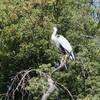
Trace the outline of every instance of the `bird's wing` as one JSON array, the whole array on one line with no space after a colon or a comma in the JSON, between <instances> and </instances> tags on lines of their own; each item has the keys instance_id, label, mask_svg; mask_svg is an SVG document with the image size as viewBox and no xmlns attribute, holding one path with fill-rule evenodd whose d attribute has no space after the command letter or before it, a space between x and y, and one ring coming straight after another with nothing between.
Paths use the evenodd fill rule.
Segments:
<instances>
[{"instance_id":1,"label":"bird's wing","mask_svg":"<svg viewBox=\"0 0 100 100\"><path fill-rule=\"evenodd\" d=\"M60 35L56 37L59 39L57 39L58 41L62 46L65 50L67 50L68 53L72 52L71 53L72 57L70 56L71 61L72 60L75 60L76 59L74 54L72 50L73 50L71 45L68 41L67 39Z\"/></svg>"},{"instance_id":2,"label":"bird's wing","mask_svg":"<svg viewBox=\"0 0 100 100\"><path fill-rule=\"evenodd\" d=\"M67 39L62 36L60 35L59 34L58 41L63 47L65 49L70 53L72 49L72 48L69 42L67 41L69 40L65 40Z\"/></svg>"}]
</instances>

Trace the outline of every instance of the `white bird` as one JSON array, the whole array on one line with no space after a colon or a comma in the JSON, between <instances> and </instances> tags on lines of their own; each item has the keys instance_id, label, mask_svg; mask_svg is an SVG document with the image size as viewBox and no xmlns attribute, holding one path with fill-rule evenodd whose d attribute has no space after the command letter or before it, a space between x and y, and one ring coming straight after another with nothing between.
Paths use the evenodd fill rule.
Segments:
<instances>
[{"instance_id":1,"label":"white bird","mask_svg":"<svg viewBox=\"0 0 100 100\"><path fill-rule=\"evenodd\" d=\"M61 35L56 35L57 31L57 28L55 27L53 27L54 32L53 33L51 37L51 38L55 43L59 50L65 55L65 54L69 54L70 55L69 58L73 61L77 60L76 59L75 55L74 55L72 47L66 38L65 38Z\"/></svg>"}]
</instances>

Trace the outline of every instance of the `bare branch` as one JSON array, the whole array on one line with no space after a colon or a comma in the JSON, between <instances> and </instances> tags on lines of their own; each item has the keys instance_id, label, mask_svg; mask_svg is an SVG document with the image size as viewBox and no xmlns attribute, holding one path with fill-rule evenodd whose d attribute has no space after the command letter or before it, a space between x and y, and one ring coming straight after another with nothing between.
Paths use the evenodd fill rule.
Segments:
<instances>
[{"instance_id":1,"label":"bare branch","mask_svg":"<svg viewBox=\"0 0 100 100\"><path fill-rule=\"evenodd\" d=\"M60 86L61 87L62 87L67 91L70 96L72 100L74 100L73 96L69 90L63 85L57 82L55 83Z\"/></svg>"},{"instance_id":2,"label":"bare branch","mask_svg":"<svg viewBox=\"0 0 100 100\"><path fill-rule=\"evenodd\" d=\"M55 84L54 80L52 80L51 76L48 76L47 82L48 80L49 87L48 91L43 95L41 100L47 100L50 96L57 88L57 86Z\"/></svg>"},{"instance_id":3,"label":"bare branch","mask_svg":"<svg viewBox=\"0 0 100 100\"><path fill-rule=\"evenodd\" d=\"M83 37L95 39L97 37L95 36L83 35Z\"/></svg>"},{"instance_id":4,"label":"bare branch","mask_svg":"<svg viewBox=\"0 0 100 100\"><path fill-rule=\"evenodd\" d=\"M40 74L42 83L43 90L43 94L45 94L45 89L43 81L43 75L42 77L41 72Z\"/></svg>"},{"instance_id":5,"label":"bare branch","mask_svg":"<svg viewBox=\"0 0 100 100\"><path fill-rule=\"evenodd\" d=\"M59 70L64 67L67 61L66 59L70 56L66 54L66 55L63 56L59 67L52 72L51 75L52 76L54 72L58 71Z\"/></svg>"},{"instance_id":6,"label":"bare branch","mask_svg":"<svg viewBox=\"0 0 100 100\"><path fill-rule=\"evenodd\" d=\"M82 5L80 3L74 0L73 1L74 3L78 5Z\"/></svg>"},{"instance_id":7,"label":"bare branch","mask_svg":"<svg viewBox=\"0 0 100 100\"><path fill-rule=\"evenodd\" d=\"M49 88L45 93L45 89L44 92L44 93L41 99L42 100L47 100L51 95L52 94L54 93L54 90L55 92L58 87L58 85L66 89L69 95L71 96L72 100L74 100L73 97L68 89L63 85L57 82L53 79L52 78L50 75L48 75L45 73L35 69L29 68L31 69L21 71L18 73L17 74L13 79L12 84L9 86L13 89L12 90L8 90L6 94L3 94L7 96L5 96L5 100L9 100L11 95L12 97L13 95L13 100L14 100L15 93L16 91L20 91L22 94L22 100L24 100L25 92L26 91L27 92L29 91L25 90L26 85L27 87L26 80L27 82L30 78L30 77L29 73L35 71L39 73L42 79L43 77L47 80L49 87ZM62 63L65 64L66 61L66 57L64 60L65 62ZM21 79L19 79L19 76L21 76ZM18 84L15 83L18 82Z\"/></svg>"}]
</instances>

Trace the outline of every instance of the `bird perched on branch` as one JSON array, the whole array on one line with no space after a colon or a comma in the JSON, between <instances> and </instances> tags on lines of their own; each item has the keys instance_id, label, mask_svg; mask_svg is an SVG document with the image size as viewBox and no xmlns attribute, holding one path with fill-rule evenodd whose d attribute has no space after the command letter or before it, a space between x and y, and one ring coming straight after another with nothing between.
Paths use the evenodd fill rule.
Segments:
<instances>
[{"instance_id":1,"label":"bird perched on branch","mask_svg":"<svg viewBox=\"0 0 100 100\"><path fill-rule=\"evenodd\" d=\"M65 54L69 55L69 58L73 61L77 60L76 59L75 54L74 56L73 50L71 45L66 38L65 38L61 35L56 35L57 31L57 28L55 27L53 27L54 32L53 33L51 37L51 38L55 43L57 47L63 54L63 55L67 55Z\"/></svg>"}]
</instances>

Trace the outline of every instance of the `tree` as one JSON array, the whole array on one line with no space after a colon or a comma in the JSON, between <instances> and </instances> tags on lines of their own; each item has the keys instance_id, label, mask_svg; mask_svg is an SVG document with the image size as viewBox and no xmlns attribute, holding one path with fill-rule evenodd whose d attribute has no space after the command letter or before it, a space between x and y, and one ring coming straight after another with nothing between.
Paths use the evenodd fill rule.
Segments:
<instances>
[{"instance_id":1,"label":"tree","mask_svg":"<svg viewBox=\"0 0 100 100\"><path fill-rule=\"evenodd\" d=\"M52 28L53 26L57 26L59 31L58 30L58 34L62 34L64 36L69 40L73 47L73 49L76 45L78 47L74 50L77 52L77 61L75 62L68 61L66 67L67 65L67 73L66 70L57 72L53 74L53 79L65 86L69 91L70 89L71 94L77 96L81 99L98 99L100 95L100 93L98 89L100 86L100 82L98 77L100 76L99 68L100 48L100 33L99 35L100 29L100 22L96 22L91 15L93 11L93 9L88 6L87 7L87 2L89 2L89 0L84 1L76 0L78 1L72 0L67 1L65 0L46 0L46 3L42 0L29 0L31 1L23 0L24 1L18 0L8 1L4 0L6 1L0 1L1 4L0 11L1 16L0 21L0 77L0 82L1 80L0 89L0 94L6 93L7 89L7 85L9 87L11 83L12 77L16 75L19 71L26 70L32 67L35 69L45 73L48 75L54 70L54 65L60 58L61 60L61 56L58 50L54 46L50 39L51 37L52 32ZM31 94L33 95L33 99L37 98L41 92L42 83L40 82L44 81L44 85L47 85L47 81L43 78L43 80L40 80L41 77L39 75L36 71L34 71L30 73L30 78L29 84L25 89L27 88L29 96ZM65 99L70 99L70 95L66 96L66 92L65 92L60 89L59 89L54 93L52 94L51 98L55 99L57 97ZM21 98L19 94L19 92L15 92L16 99ZM48 87L49 86L46 86L46 91ZM34 90L30 89L33 88ZM34 85L37 84L36 86ZM41 94L40 97L42 96Z\"/></svg>"}]
</instances>

